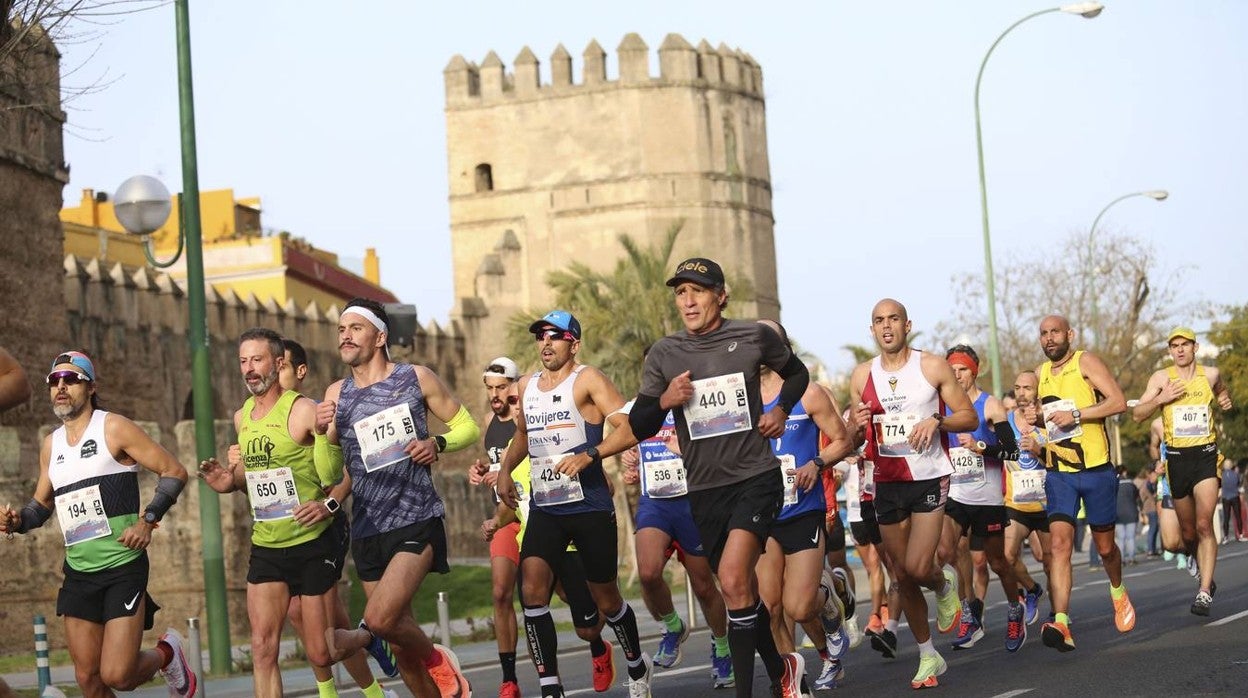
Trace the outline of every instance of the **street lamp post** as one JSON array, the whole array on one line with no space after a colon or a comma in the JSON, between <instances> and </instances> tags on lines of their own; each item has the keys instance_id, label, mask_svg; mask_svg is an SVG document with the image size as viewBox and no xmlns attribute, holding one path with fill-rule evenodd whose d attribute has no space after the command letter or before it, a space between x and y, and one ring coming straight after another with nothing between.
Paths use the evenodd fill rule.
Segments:
<instances>
[{"instance_id":1,"label":"street lamp post","mask_svg":"<svg viewBox=\"0 0 1248 698\"><path fill-rule=\"evenodd\" d=\"M1109 202L1095 217L1089 230L1087 247L1088 261L1088 273L1086 278L1090 280L1097 267L1093 266L1094 241L1099 222L1108 210L1118 203L1127 199L1140 196L1147 197L1159 202L1166 200L1169 195L1167 190L1147 190L1123 195ZM1092 310L1091 314L1092 320L1090 329L1094 333L1094 337L1097 342L1103 341L1104 337L1099 331L1099 310L1098 295L1094 287L1091 297Z\"/></svg>"},{"instance_id":2,"label":"street lamp post","mask_svg":"<svg viewBox=\"0 0 1248 698\"><path fill-rule=\"evenodd\" d=\"M1099 15L1105 6L1098 2L1082 2L1048 9L1029 14L1011 25L996 38L983 58L976 80L974 94L974 107L982 225L989 326L989 353L993 390L993 395L1002 395L1002 383L996 310L995 285L992 257L984 162L980 109L980 88L983 74L988 60L999 43L1015 28L1026 21L1045 14L1059 12L1078 15L1090 19Z\"/></svg>"},{"instance_id":3,"label":"street lamp post","mask_svg":"<svg viewBox=\"0 0 1248 698\"><path fill-rule=\"evenodd\" d=\"M174 0L177 49L183 189L180 208L179 245L185 244L189 324L188 331L191 359L193 405L197 462L216 455L206 309L191 63L188 0ZM231 670L231 657L219 496L201 480L199 484L201 539L211 672L225 674ZM170 207L168 191L153 177L135 177L122 184L115 198L119 221L132 233L146 235L160 227L168 216ZM145 251L154 266L165 267L174 263L154 261L145 243Z\"/></svg>"}]
</instances>

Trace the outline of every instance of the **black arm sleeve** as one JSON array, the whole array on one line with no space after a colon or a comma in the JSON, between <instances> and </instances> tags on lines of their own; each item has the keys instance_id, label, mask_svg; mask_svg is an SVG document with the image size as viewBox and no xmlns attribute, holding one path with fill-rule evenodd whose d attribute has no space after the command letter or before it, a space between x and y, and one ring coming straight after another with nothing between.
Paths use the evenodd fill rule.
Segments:
<instances>
[{"instance_id":1,"label":"black arm sleeve","mask_svg":"<svg viewBox=\"0 0 1248 698\"><path fill-rule=\"evenodd\" d=\"M987 446L984 450L983 455L1002 460L1018 460L1019 450L1013 430L1007 421L1000 421L993 424L995 434L999 443Z\"/></svg>"},{"instance_id":2,"label":"black arm sleeve","mask_svg":"<svg viewBox=\"0 0 1248 698\"><path fill-rule=\"evenodd\" d=\"M777 373L784 378L777 404L786 415L791 413L792 409L801 399L809 384L809 373L804 363L799 359L795 353L791 353L788 362Z\"/></svg>"},{"instance_id":3,"label":"black arm sleeve","mask_svg":"<svg viewBox=\"0 0 1248 698\"><path fill-rule=\"evenodd\" d=\"M20 523L16 530L19 533L25 533L33 529L41 527L51 516L52 511L33 498L20 510Z\"/></svg>"},{"instance_id":4,"label":"black arm sleeve","mask_svg":"<svg viewBox=\"0 0 1248 698\"><path fill-rule=\"evenodd\" d=\"M639 441L653 437L661 428L665 417L665 413L660 406L659 398L646 395L639 394L636 399L629 413L629 423L634 436Z\"/></svg>"},{"instance_id":5,"label":"black arm sleeve","mask_svg":"<svg viewBox=\"0 0 1248 698\"><path fill-rule=\"evenodd\" d=\"M156 490L145 511L153 513L158 521L162 519L169 509L176 501L185 484L182 480L176 478L163 476L158 479Z\"/></svg>"}]
</instances>

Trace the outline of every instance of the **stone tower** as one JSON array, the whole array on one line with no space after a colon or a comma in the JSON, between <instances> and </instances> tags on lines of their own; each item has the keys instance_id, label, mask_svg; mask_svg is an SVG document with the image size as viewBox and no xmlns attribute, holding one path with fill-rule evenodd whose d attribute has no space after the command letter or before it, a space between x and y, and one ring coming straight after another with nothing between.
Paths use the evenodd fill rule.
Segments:
<instances>
[{"instance_id":1,"label":"stone tower","mask_svg":"<svg viewBox=\"0 0 1248 698\"><path fill-rule=\"evenodd\" d=\"M457 316L480 341L473 348L479 362L503 352L506 320L519 310L546 311L553 300L546 284L547 273L575 260L606 271L620 255L619 234L628 234L646 246L660 239L673 223L684 220L673 263L686 256L703 255L719 260L729 277L748 278L754 285L756 301L733 306L734 316L779 317L764 100L761 67L746 53L702 41L695 49L680 35L669 33L658 50L659 76L651 76L649 48L637 34L627 34L617 47L618 77L608 81L606 52L593 40L582 53L579 82L574 80L573 58L561 44L554 51L545 77L535 54L526 46L514 59L511 73L493 51L478 66L456 54L445 69L450 214Z\"/></svg>"}]
</instances>

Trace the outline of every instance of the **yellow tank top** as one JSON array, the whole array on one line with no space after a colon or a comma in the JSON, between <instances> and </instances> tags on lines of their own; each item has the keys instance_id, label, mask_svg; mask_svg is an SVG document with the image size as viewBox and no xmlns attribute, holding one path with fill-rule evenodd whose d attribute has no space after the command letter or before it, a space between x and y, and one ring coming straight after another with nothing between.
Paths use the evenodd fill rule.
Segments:
<instances>
[{"instance_id":1,"label":"yellow tank top","mask_svg":"<svg viewBox=\"0 0 1248 698\"><path fill-rule=\"evenodd\" d=\"M1046 467L1064 472L1072 472L1104 466L1109 462L1108 443L1103 420L1083 418L1076 436L1060 439L1058 430L1052 427L1048 429L1049 441L1046 445ZM1045 362L1040 371L1038 393L1042 406L1059 401L1069 401L1073 408L1083 410L1096 404L1100 399L1091 385L1082 375L1079 365L1083 351L1077 351L1061 368L1057 375L1052 375L1052 361Z\"/></svg>"},{"instance_id":2,"label":"yellow tank top","mask_svg":"<svg viewBox=\"0 0 1248 698\"><path fill-rule=\"evenodd\" d=\"M1194 376L1185 382L1180 378L1176 367L1172 366L1167 369L1168 379L1182 381L1185 391L1183 396L1162 408L1162 415L1165 441L1168 447L1181 448L1205 445L1214 442L1216 438L1212 428L1213 404L1213 392L1205 373L1204 367L1196 364Z\"/></svg>"},{"instance_id":3,"label":"yellow tank top","mask_svg":"<svg viewBox=\"0 0 1248 698\"><path fill-rule=\"evenodd\" d=\"M248 398L242 409L238 439L247 476L247 491L254 518L252 545L269 548L284 548L315 540L330 525L332 518L305 527L298 524L291 516L291 510L300 503L324 498L314 464L312 445L302 446L290 437L288 422L292 406L301 395L294 391L285 391L268 413L258 420L251 418L255 398Z\"/></svg>"}]
</instances>

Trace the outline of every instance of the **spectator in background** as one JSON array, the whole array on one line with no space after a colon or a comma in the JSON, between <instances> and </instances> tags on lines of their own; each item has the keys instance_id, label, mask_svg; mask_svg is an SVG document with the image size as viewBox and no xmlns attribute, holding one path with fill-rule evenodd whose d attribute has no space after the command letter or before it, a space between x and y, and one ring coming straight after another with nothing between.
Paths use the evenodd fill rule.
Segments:
<instances>
[{"instance_id":1,"label":"spectator in background","mask_svg":"<svg viewBox=\"0 0 1248 698\"><path fill-rule=\"evenodd\" d=\"M1158 523L1155 477L1150 468L1145 467L1137 471L1134 483L1140 495L1142 503L1142 513L1146 519L1147 531L1147 555L1152 558L1160 555L1158 544Z\"/></svg>"},{"instance_id":2,"label":"spectator in background","mask_svg":"<svg viewBox=\"0 0 1248 698\"><path fill-rule=\"evenodd\" d=\"M1137 528L1140 516L1142 498L1139 490L1128 474L1124 465L1116 466L1118 477L1116 531L1118 547L1122 552L1124 564L1131 565L1136 564L1136 538Z\"/></svg>"},{"instance_id":3,"label":"spectator in background","mask_svg":"<svg viewBox=\"0 0 1248 698\"><path fill-rule=\"evenodd\" d=\"M1222 540L1224 544L1230 541L1231 521L1233 516L1235 530L1237 539L1241 541L1245 539L1242 523L1242 512L1240 496L1240 486L1241 482L1239 470L1235 466L1235 461L1229 458L1224 460L1221 482L1222 516L1222 525L1223 533Z\"/></svg>"}]
</instances>

